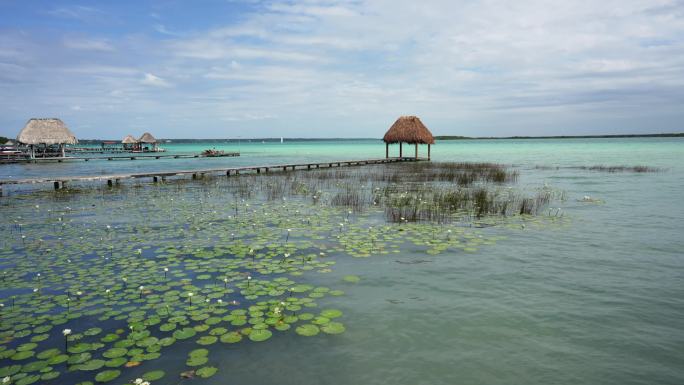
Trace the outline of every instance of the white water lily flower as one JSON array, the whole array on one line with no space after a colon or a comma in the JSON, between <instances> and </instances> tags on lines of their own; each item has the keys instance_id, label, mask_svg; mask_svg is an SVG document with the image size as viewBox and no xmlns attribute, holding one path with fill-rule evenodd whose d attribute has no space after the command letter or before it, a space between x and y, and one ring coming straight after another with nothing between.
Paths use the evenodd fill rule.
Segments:
<instances>
[{"instance_id":1,"label":"white water lily flower","mask_svg":"<svg viewBox=\"0 0 684 385\"><path fill-rule=\"evenodd\" d=\"M137 385L141 385L143 383L143 379L142 378L139 378L135 379L134 383Z\"/></svg>"},{"instance_id":2,"label":"white water lily flower","mask_svg":"<svg viewBox=\"0 0 684 385\"><path fill-rule=\"evenodd\" d=\"M5 376L7 377L4 377L2 381L4 383L2 384L6 384L9 383L11 379L10 376Z\"/></svg>"},{"instance_id":3,"label":"white water lily flower","mask_svg":"<svg viewBox=\"0 0 684 385\"><path fill-rule=\"evenodd\" d=\"M146 381L141 384L142 385L150 385L150 382Z\"/></svg>"},{"instance_id":4,"label":"white water lily flower","mask_svg":"<svg viewBox=\"0 0 684 385\"><path fill-rule=\"evenodd\" d=\"M77 291L76 294L77 296L81 296L83 293L81 291Z\"/></svg>"},{"instance_id":5,"label":"white water lily flower","mask_svg":"<svg viewBox=\"0 0 684 385\"><path fill-rule=\"evenodd\" d=\"M111 291L110 289L106 289L105 291L108 295Z\"/></svg>"},{"instance_id":6,"label":"white water lily flower","mask_svg":"<svg viewBox=\"0 0 684 385\"><path fill-rule=\"evenodd\" d=\"M248 276L247 279L250 280L253 278L250 276Z\"/></svg>"},{"instance_id":7,"label":"white water lily flower","mask_svg":"<svg viewBox=\"0 0 684 385\"><path fill-rule=\"evenodd\" d=\"M145 287L141 285L140 287L139 285L139 290L141 290L141 292L144 288Z\"/></svg>"},{"instance_id":8,"label":"white water lily flower","mask_svg":"<svg viewBox=\"0 0 684 385\"><path fill-rule=\"evenodd\" d=\"M72 333L71 329L64 329L62 332L64 336L67 336L71 334Z\"/></svg>"},{"instance_id":9,"label":"white water lily flower","mask_svg":"<svg viewBox=\"0 0 684 385\"><path fill-rule=\"evenodd\" d=\"M168 267L165 267L164 270L166 272L170 271L169 270Z\"/></svg>"},{"instance_id":10,"label":"white water lily flower","mask_svg":"<svg viewBox=\"0 0 684 385\"><path fill-rule=\"evenodd\" d=\"M223 300L222 299L218 299L217 302L217 303L222 304L223 302Z\"/></svg>"},{"instance_id":11,"label":"white water lily flower","mask_svg":"<svg viewBox=\"0 0 684 385\"><path fill-rule=\"evenodd\" d=\"M188 297L192 297L194 294L195 293L189 292L188 295Z\"/></svg>"}]
</instances>

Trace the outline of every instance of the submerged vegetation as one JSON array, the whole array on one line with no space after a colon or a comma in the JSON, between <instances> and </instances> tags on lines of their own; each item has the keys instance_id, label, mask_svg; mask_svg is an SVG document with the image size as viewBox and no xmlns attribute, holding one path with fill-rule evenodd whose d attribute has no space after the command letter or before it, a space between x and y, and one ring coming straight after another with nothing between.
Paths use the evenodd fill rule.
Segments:
<instances>
[{"instance_id":1,"label":"submerged vegetation","mask_svg":"<svg viewBox=\"0 0 684 385\"><path fill-rule=\"evenodd\" d=\"M17 385L79 383L174 383L179 378L196 381L216 375L222 365L213 356L217 345L261 344L273 338L334 338L347 330L345 315L338 307L346 287L364 281L357 275L338 276L333 269L338 258L396 254L408 245L428 254L471 253L506 237L506 233L536 226L563 225L567 220L559 211L544 209L553 199L563 199L563 193L544 187L527 191L514 187L519 174L505 165L458 163L410 163L359 168L331 169L166 182L155 185L131 184L106 188L20 194L0 199L0 211L6 220L1 226L0 262L0 378ZM163 355L166 365L158 364Z\"/></svg>"}]
</instances>

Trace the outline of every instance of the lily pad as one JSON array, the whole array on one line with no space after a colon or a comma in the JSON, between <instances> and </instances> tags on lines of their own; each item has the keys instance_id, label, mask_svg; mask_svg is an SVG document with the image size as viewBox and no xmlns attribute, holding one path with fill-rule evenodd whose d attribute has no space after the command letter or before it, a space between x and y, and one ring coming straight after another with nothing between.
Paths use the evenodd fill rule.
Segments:
<instances>
[{"instance_id":1,"label":"lily pad","mask_svg":"<svg viewBox=\"0 0 684 385\"><path fill-rule=\"evenodd\" d=\"M158 380L164 377L166 373L162 370L156 370L154 371L148 372L142 375L142 377L145 381L149 381L150 382Z\"/></svg>"},{"instance_id":2,"label":"lily pad","mask_svg":"<svg viewBox=\"0 0 684 385\"><path fill-rule=\"evenodd\" d=\"M120 370L107 370L102 372L101 372L96 375L95 378L96 381L102 383L108 382L113 380L120 376L121 372Z\"/></svg>"},{"instance_id":3,"label":"lily pad","mask_svg":"<svg viewBox=\"0 0 684 385\"><path fill-rule=\"evenodd\" d=\"M297 334L304 336L314 336L318 334L320 330L318 326L311 324L303 324L305 325L298 326L295 330Z\"/></svg>"},{"instance_id":4,"label":"lily pad","mask_svg":"<svg viewBox=\"0 0 684 385\"><path fill-rule=\"evenodd\" d=\"M201 378L208 378L213 376L219 370L215 367L207 366L196 370L195 375Z\"/></svg>"},{"instance_id":5,"label":"lily pad","mask_svg":"<svg viewBox=\"0 0 684 385\"><path fill-rule=\"evenodd\" d=\"M272 332L267 329L257 329L252 331L249 335L249 339L256 342L260 342L264 341L268 339L272 336Z\"/></svg>"},{"instance_id":6,"label":"lily pad","mask_svg":"<svg viewBox=\"0 0 684 385\"><path fill-rule=\"evenodd\" d=\"M343 324L338 322L330 322L320 327L321 331L328 334L340 334L342 333L346 330Z\"/></svg>"}]
</instances>

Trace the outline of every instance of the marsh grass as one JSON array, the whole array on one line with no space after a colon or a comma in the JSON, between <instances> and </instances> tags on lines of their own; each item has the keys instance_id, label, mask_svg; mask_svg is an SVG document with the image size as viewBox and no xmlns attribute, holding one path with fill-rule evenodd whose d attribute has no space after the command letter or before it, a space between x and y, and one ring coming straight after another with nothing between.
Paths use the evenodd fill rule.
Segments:
<instances>
[{"instance_id":1,"label":"marsh grass","mask_svg":"<svg viewBox=\"0 0 684 385\"><path fill-rule=\"evenodd\" d=\"M588 166L574 167L577 169L593 171L605 172L612 173L622 173L626 172L637 173L653 173L662 171L661 169L642 165L632 166L615 166L597 165L592 166Z\"/></svg>"},{"instance_id":2,"label":"marsh grass","mask_svg":"<svg viewBox=\"0 0 684 385\"><path fill-rule=\"evenodd\" d=\"M519 172L504 164L484 163L411 162L399 164L375 165L358 168L319 169L310 171L263 174L244 174L230 179L204 178L192 181L197 183L226 185L237 197L244 199L261 196L270 201L299 197L308 198L315 204L323 204L359 212L374 208L384 211L386 220L393 222L409 221L414 222L437 222L441 223L477 219L490 215L507 216L519 214L536 215L553 199L553 194L547 191L535 191L531 194L510 188L518 180Z\"/></svg>"},{"instance_id":3,"label":"marsh grass","mask_svg":"<svg viewBox=\"0 0 684 385\"><path fill-rule=\"evenodd\" d=\"M540 170L548 170L571 169L591 171L613 173L655 173L665 171L661 168L652 167L643 165L629 166L620 165L618 166L599 165L587 166L566 166L568 167L555 166L537 165L533 168Z\"/></svg>"}]
</instances>

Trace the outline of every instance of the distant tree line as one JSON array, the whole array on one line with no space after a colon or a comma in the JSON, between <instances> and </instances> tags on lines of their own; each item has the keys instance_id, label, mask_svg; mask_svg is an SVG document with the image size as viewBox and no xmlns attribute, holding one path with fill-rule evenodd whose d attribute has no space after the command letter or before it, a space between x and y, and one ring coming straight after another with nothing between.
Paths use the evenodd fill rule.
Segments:
<instances>
[{"instance_id":1,"label":"distant tree line","mask_svg":"<svg viewBox=\"0 0 684 385\"><path fill-rule=\"evenodd\" d=\"M0 137L0 144L4 144L9 141L9 138L1 136Z\"/></svg>"},{"instance_id":2,"label":"distant tree line","mask_svg":"<svg viewBox=\"0 0 684 385\"><path fill-rule=\"evenodd\" d=\"M435 139L440 140L457 140L490 139L566 139L589 138L628 138L651 137L684 137L684 133L661 133L657 134L628 134L606 135L589 135L567 136L521 136L499 137L477 137L455 136L435 136Z\"/></svg>"}]
</instances>

